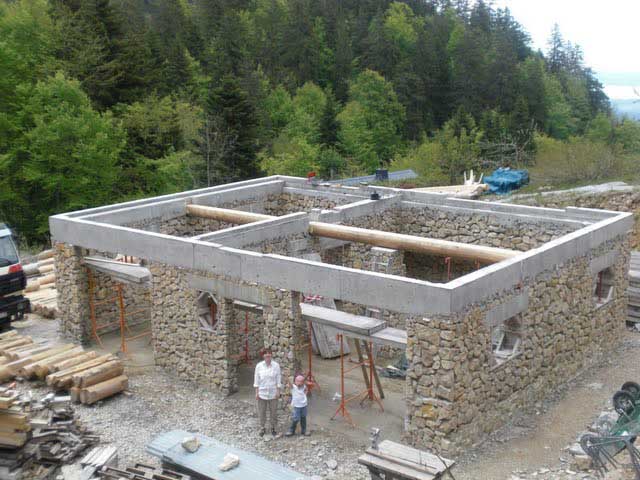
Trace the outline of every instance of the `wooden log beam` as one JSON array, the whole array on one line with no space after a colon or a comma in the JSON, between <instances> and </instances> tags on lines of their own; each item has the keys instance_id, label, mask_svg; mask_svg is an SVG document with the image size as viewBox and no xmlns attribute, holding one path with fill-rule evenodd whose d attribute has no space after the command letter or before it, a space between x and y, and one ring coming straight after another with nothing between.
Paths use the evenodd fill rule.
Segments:
<instances>
[{"instance_id":1,"label":"wooden log beam","mask_svg":"<svg viewBox=\"0 0 640 480\"><path fill-rule=\"evenodd\" d=\"M89 369L72 375L72 382L75 387L85 388L91 386L101 383L115 377L122 375L124 372L124 367L118 359Z\"/></svg>"},{"instance_id":2,"label":"wooden log beam","mask_svg":"<svg viewBox=\"0 0 640 480\"><path fill-rule=\"evenodd\" d=\"M470 260L477 260L484 263L492 263L517 256L520 252L512 250L450 241L367 229L319 222L309 222L309 231L311 235L367 244L375 246L424 254L458 258Z\"/></svg>"},{"instance_id":3,"label":"wooden log beam","mask_svg":"<svg viewBox=\"0 0 640 480\"><path fill-rule=\"evenodd\" d=\"M492 263L517 256L520 252L512 250L415 236L320 222L309 222L309 231L311 235L359 243L417 253L479 261L483 263ZM236 224L245 224L265 220L278 218L273 216L250 212L197 205L187 205L187 211L189 215L218 220Z\"/></svg>"},{"instance_id":4,"label":"wooden log beam","mask_svg":"<svg viewBox=\"0 0 640 480\"><path fill-rule=\"evenodd\" d=\"M80 390L80 399L83 404L92 404L100 400L116 394L128 388L128 376L122 375L108 380L86 388Z\"/></svg>"},{"instance_id":5,"label":"wooden log beam","mask_svg":"<svg viewBox=\"0 0 640 480\"><path fill-rule=\"evenodd\" d=\"M243 224L278 218L274 216L251 212L198 205L192 205L187 205L187 213L193 216L212 219L235 224Z\"/></svg>"}]
</instances>

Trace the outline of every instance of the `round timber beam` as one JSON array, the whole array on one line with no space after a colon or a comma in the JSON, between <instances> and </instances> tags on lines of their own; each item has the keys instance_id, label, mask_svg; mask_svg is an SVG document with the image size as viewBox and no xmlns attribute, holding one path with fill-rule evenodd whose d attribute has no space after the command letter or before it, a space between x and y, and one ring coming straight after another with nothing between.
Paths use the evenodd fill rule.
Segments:
<instances>
[{"instance_id":1,"label":"round timber beam","mask_svg":"<svg viewBox=\"0 0 640 480\"><path fill-rule=\"evenodd\" d=\"M346 241L361 243L404 251L478 261L482 263L493 263L516 256L521 252L512 250L415 236L362 228L319 222L309 222L309 231L311 235ZM213 219L236 224L244 224L277 218L279 217L244 211L197 205L187 205L187 211L189 215Z\"/></svg>"}]
</instances>

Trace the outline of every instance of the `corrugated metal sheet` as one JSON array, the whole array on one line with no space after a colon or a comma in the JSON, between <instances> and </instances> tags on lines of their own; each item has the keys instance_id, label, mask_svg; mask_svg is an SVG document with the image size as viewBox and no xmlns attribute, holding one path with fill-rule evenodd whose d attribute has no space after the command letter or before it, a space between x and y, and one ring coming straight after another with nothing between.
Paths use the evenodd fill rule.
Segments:
<instances>
[{"instance_id":1,"label":"corrugated metal sheet","mask_svg":"<svg viewBox=\"0 0 640 480\"><path fill-rule=\"evenodd\" d=\"M164 460L217 480L309 480L308 477L254 454L232 447L206 436L179 430L175 430L158 435L146 448L147 452ZM218 467L227 453L235 454L241 459L238 467L227 472L219 472ZM181 443L185 438L195 435L201 441L201 447L194 453L190 453L182 448Z\"/></svg>"},{"instance_id":2,"label":"corrugated metal sheet","mask_svg":"<svg viewBox=\"0 0 640 480\"><path fill-rule=\"evenodd\" d=\"M376 181L376 175L369 175L367 176L363 176L337 180L333 180L325 183L339 184L344 185L355 185L359 184L363 182L368 183L372 183ZM389 181L394 181L411 179L419 177L413 170L409 169L407 170L396 171L394 172L389 172Z\"/></svg>"}]
</instances>

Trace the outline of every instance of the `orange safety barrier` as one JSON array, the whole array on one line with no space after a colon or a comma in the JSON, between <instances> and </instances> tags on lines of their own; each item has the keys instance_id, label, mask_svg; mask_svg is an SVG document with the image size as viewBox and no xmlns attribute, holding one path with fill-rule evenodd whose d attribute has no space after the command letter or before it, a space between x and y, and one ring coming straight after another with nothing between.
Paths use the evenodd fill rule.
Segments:
<instances>
[{"instance_id":1,"label":"orange safety barrier","mask_svg":"<svg viewBox=\"0 0 640 480\"><path fill-rule=\"evenodd\" d=\"M340 404L331 419L335 419L340 413L350 425L355 426L347 407L348 404L359 399L361 404L367 399L378 404L382 412L384 412L384 408L380 399L374 390L374 376L373 345L371 341L367 342L368 346L367 350L368 359L358 363L354 366L346 370L344 364L344 349L343 344L344 338L342 334L337 334L336 338L340 343ZM363 367L368 367L369 380L366 389L359 393L347 398L345 391L345 374L357 368Z\"/></svg>"}]
</instances>

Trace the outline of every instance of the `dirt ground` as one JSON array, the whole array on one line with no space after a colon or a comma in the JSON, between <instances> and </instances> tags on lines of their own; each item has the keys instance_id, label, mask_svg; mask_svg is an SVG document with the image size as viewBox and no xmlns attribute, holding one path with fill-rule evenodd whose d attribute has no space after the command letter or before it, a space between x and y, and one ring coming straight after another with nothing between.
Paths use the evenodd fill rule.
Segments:
<instances>
[{"instance_id":1,"label":"dirt ground","mask_svg":"<svg viewBox=\"0 0 640 480\"><path fill-rule=\"evenodd\" d=\"M148 339L142 338L129 345L129 355L124 358L130 381L130 392L91 406L77 406L78 415L105 441L119 446L120 465L138 462L158 462L144 451L145 445L156 435L167 430L180 429L203 433L228 444L255 452L312 478L355 480L369 478L366 470L357 465L357 458L367 446L370 427L383 425L383 438L399 439L404 408L402 401L402 381L382 379L386 395L384 415L369 404L352 408L357 427L351 427L343 419L329 420L337 405L332 398L338 390L339 361L318 361L316 372L322 389L312 402L310 417L312 437L260 438L255 427L255 411L245 371L241 377L241 392L227 399L197 385L179 380L170 373L154 366ZM454 480L579 479L596 478L592 473L578 472L569 464L570 457L564 449L576 440L602 411L611 407L611 396L627 380L639 381L640 332L627 331L618 349L575 378L532 412L523 412L521 416L478 448L457 459L459 463L452 471ZM35 338L58 341L56 321L32 315L15 326L22 332ZM354 391L362 387L356 371L347 376L347 389ZM117 352L120 338L112 336L105 341L105 350ZM633 478L629 472L609 473L610 480ZM20 387L36 391L46 388L29 381ZM283 408L280 417L280 431L286 430L287 414Z\"/></svg>"}]
</instances>

